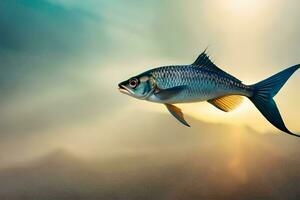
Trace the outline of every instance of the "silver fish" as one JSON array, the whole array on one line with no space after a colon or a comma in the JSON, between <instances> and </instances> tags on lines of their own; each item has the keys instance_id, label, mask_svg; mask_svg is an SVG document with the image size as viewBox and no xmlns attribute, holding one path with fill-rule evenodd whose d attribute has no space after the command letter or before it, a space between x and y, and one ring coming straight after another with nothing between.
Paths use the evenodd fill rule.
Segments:
<instances>
[{"instance_id":1,"label":"silver fish","mask_svg":"<svg viewBox=\"0 0 300 200\"><path fill-rule=\"evenodd\" d=\"M300 64L288 68L262 81L252 85L243 84L240 80L222 70L212 62L204 51L192 64L186 65L174 65L155 68L140 74L120 83L119 85L119 91L123 93L138 99L164 104L172 115L184 125L190 126L186 121L180 108L177 107L173 104L182 103L206 101L222 111L227 112L233 110L241 104L244 96L249 98L268 121L282 131L292 135L300 137L300 135L295 134L287 129L282 119L279 111L273 98L293 73L300 68Z\"/></svg>"}]
</instances>

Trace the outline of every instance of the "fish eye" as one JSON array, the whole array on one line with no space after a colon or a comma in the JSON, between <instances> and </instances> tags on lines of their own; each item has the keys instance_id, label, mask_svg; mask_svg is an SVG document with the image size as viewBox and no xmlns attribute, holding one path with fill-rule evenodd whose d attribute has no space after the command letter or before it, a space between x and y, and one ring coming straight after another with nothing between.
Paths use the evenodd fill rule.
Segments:
<instances>
[{"instance_id":1,"label":"fish eye","mask_svg":"<svg viewBox=\"0 0 300 200\"><path fill-rule=\"evenodd\" d=\"M129 80L129 85L132 89L133 88L137 87L138 83L138 79L134 78L133 78Z\"/></svg>"}]
</instances>

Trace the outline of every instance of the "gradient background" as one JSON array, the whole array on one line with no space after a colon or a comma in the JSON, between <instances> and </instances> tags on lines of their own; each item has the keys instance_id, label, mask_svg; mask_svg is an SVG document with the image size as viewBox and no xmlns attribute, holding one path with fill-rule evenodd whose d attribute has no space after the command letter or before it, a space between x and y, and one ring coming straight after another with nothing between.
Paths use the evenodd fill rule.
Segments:
<instances>
[{"instance_id":1,"label":"gradient background","mask_svg":"<svg viewBox=\"0 0 300 200\"><path fill-rule=\"evenodd\" d=\"M179 124L166 110L164 106L134 99L119 93L117 89L118 83L147 69L163 65L192 63L207 46L209 54L218 66L248 84L257 82L289 66L300 63L300 3L296 0L191 0L187 1L179 0L127 1L106 0L1 0L0 5L0 164L0 199L195 199L300 199L300 140L280 132L267 122L247 99L241 107L231 113L224 113L204 102L200 103L180 105L193 128L188 129ZM288 129L300 133L299 114L299 92L300 74L296 72L275 98Z\"/></svg>"}]
</instances>

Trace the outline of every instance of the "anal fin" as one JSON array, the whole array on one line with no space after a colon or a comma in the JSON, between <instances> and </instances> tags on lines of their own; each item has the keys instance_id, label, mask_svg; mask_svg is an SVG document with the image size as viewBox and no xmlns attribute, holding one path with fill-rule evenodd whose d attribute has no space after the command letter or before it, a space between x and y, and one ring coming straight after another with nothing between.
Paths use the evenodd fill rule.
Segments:
<instances>
[{"instance_id":1,"label":"anal fin","mask_svg":"<svg viewBox=\"0 0 300 200\"><path fill-rule=\"evenodd\" d=\"M190 125L185 121L184 116L180 108L177 107L171 104L165 104L165 105L170 113L179 121L186 126L190 127Z\"/></svg>"},{"instance_id":2,"label":"anal fin","mask_svg":"<svg viewBox=\"0 0 300 200\"><path fill-rule=\"evenodd\" d=\"M224 96L213 99L208 100L209 104L210 103L219 109L225 112L228 112L233 110L239 106L242 102L243 101L243 97L239 95L227 95L229 96Z\"/></svg>"}]
</instances>

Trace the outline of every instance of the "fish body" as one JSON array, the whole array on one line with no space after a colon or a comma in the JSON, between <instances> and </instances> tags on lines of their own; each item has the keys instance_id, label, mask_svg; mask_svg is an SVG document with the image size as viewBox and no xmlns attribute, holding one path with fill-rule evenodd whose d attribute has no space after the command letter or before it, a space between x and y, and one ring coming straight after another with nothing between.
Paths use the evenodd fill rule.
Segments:
<instances>
[{"instance_id":1,"label":"fish body","mask_svg":"<svg viewBox=\"0 0 300 200\"><path fill-rule=\"evenodd\" d=\"M282 131L292 135L300 137L299 135L293 133L286 128L279 111L273 98L293 73L300 68L300 64L288 68L264 80L252 85L243 84L240 80L224 71L218 67L212 62L204 51L198 57L192 64L186 65L173 65L160 67L149 70L120 83L119 88L120 92L141 100L145 100L165 105L170 113L179 121L186 126L190 126L186 121L180 108L177 107L173 104L180 103L186 103L206 101L222 111L227 112L233 110L241 104L244 96L249 98L268 121Z\"/></svg>"},{"instance_id":2,"label":"fish body","mask_svg":"<svg viewBox=\"0 0 300 200\"><path fill-rule=\"evenodd\" d=\"M235 78L231 76L225 75L222 73L209 70L201 67L202 66L186 65L177 65L172 66L168 66L160 67L146 72L155 79L157 84L158 88L165 89L172 88L180 86L185 86L180 93L169 98L165 99L161 99L154 94L151 95L147 100L154 102L161 103L181 103L196 102L205 101L216 98L221 96L230 95L235 95L250 96L252 92L251 87L245 85Z\"/></svg>"}]
</instances>

